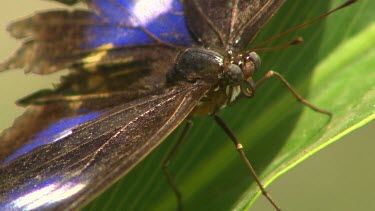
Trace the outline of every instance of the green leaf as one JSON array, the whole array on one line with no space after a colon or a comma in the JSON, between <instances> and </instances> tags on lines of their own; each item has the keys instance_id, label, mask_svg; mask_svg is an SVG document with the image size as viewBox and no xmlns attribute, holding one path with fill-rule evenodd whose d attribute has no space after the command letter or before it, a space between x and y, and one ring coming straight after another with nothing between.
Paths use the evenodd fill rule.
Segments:
<instances>
[{"instance_id":1,"label":"green leaf","mask_svg":"<svg viewBox=\"0 0 375 211\"><path fill-rule=\"evenodd\" d=\"M319 150L350 132L374 119L375 85L375 22L375 1L360 1L359 2L321 21L269 44L271 46L286 43L298 36L303 36L305 43L280 51L262 53L262 66L257 79L271 69L280 72L301 95L319 107L332 111L334 115L331 121L324 115L312 111L296 101L293 97L277 79L272 79L257 91L256 96L250 100L245 99L223 110L219 114L233 130L244 146L247 155L264 183L268 185L280 175ZM259 194L256 186L230 140L210 117L199 117L194 119L194 128L171 163L169 168L183 195L183 205L186 210L211 210L248 209ZM110 189L88 206L86 210L176 210L176 199L161 170L161 164L181 133L181 127L138 166ZM253 46L303 22L313 18L344 2L344 0L324 1L287 1L276 15L258 36ZM10 87L1 85L3 89Z\"/></svg>"},{"instance_id":2,"label":"green leaf","mask_svg":"<svg viewBox=\"0 0 375 211\"><path fill-rule=\"evenodd\" d=\"M330 110L334 112L334 117L323 131L316 134L313 130L307 131L309 126L314 118L314 114L308 113L303 113L300 118L298 124L290 136L288 141L278 155L282 160L279 167L274 161L275 167L263 180L269 183L288 170L323 148L332 143L356 129L372 121L375 117L375 72L373 69L375 66L375 23L367 27L359 34L351 39L344 42L324 60L318 64L315 69L311 87L315 91L310 96L313 101L319 104L329 104ZM253 198L255 193L253 189L250 189L238 203L237 208L242 209ZM304 140L303 137L314 137L311 139ZM304 143L298 143L300 139Z\"/></svg>"}]
</instances>

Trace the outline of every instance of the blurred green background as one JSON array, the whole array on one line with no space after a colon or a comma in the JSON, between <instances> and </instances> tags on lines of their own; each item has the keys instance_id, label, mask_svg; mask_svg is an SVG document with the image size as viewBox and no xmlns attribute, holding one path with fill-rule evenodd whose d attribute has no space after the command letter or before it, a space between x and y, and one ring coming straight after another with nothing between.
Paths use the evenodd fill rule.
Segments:
<instances>
[{"instance_id":1,"label":"blurred green background","mask_svg":"<svg viewBox=\"0 0 375 211\"><path fill-rule=\"evenodd\" d=\"M268 188L272 195L285 210L375 210L375 204L373 203L375 196L375 168L373 163L375 160L375 121L348 135L338 142L329 146L280 177ZM59 75L44 77L29 75L25 76L21 70L5 72L0 75L0 109L1 113L0 130L10 126L14 118L22 113L23 109L14 105L14 101L41 88L51 87L52 83L58 81ZM5 29L8 22L16 18L31 14L36 10L46 9L51 7L56 8L56 4L43 1L18 0L16 1L3 1L0 8L0 60L4 59L16 49L19 44L16 40L10 38ZM263 197L259 197L252 210L273 210Z\"/></svg>"}]
</instances>

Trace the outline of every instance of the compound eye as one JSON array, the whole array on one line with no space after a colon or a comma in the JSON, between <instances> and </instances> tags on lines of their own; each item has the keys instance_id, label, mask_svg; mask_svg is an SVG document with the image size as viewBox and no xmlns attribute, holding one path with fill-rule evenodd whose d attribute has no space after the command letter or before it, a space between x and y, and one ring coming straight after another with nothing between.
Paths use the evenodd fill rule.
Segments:
<instances>
[{"instance_id":1,"label":"compound eye","mask_svg":"<svg viewBox=\"0 0 375 211\"><path fill-rule=\"evenodd\" d=\"M244 80L244 75L241 69L238 65L232 64L230 64L226 71L225 70L224 76L227 83L233 86L235 86L239 85L243 83L245 79Z\"/></svg>"},{"instance_id":2,"label":"compound eye","mask_svg":"<svg viewBox=\"0 0 375 211\"><path fill-rule=\"evenodd\" d=\"M252 61L255 65L255 70L259 69L259 68L261 64L261 60L257 53L255 52L250 52L246 59L248 61Z\"/></svg>"}]
</instances>

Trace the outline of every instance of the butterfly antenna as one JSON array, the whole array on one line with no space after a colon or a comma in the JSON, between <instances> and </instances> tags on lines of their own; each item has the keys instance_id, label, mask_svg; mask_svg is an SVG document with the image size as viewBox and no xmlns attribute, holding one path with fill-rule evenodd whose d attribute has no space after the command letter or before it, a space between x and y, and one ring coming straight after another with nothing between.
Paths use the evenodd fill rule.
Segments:
<instances>
[{"instance_id":1,"label":"butterfly antenna","mask_svg":"<svg viewBox=\"0 0 375 211\"><path fill-rule=\"evenodd\" d=\"M273 37L255 46L253 49L258 49L259 47L271 42L293 32L305 27L306 26L318 21L330 15L335 12L348 6L358 1L359 0L348 0L347 2L336 8L330 11L311 20L301 24ZM289 45L287 44L289 47L290 45L289 43Z\"/></svg>"},{"instance_id":2,"label":"butterfly antenna","mask_svg":"<svg viewBox=\"0 0 375 211\"><path fill-rule=\"evenodd\" d=\"M250 50L253 51L260 53L258 52L268 52L272 51L281 50L285 49L291 46L299 44L303 42L303 38L301 37L297 37L296 39L288 43L279 45L279 46L270 47L260 48L255 48Z\"/></svg>"}]
</instances>

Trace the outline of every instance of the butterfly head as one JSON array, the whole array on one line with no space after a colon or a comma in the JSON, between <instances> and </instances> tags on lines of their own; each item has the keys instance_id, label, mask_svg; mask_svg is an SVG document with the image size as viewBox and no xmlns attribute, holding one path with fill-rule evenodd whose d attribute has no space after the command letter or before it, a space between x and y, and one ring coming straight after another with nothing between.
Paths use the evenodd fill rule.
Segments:
<instances>
[{"instance_id":1,"label":"butterfly head","mask_svg":"<svg viewBox=\"0 0 375 211\"><path fill-rule=\"evenodd\" d=\"M229 64L224 69L223 73L224 77L224 82L229 86L234 87L239 86L242 94L248 97L253 96L254 92L254 84L252 78L253 74L259 69L261 62L260 58L256 52L250 51L242 55L237 56L237 58L233 58L233 56L229 56L230 60ZM249 88L246 88L245 85L249 85Z\"/></svg>"}]
</instances>

